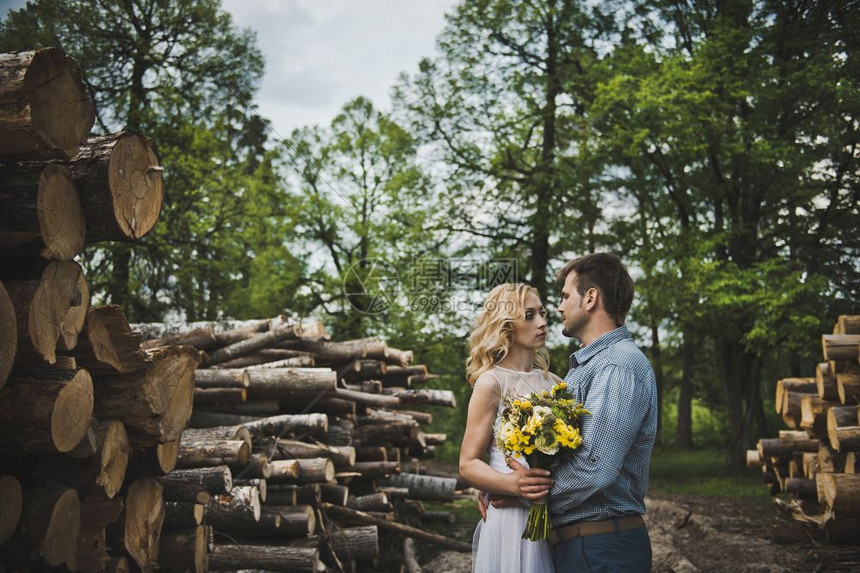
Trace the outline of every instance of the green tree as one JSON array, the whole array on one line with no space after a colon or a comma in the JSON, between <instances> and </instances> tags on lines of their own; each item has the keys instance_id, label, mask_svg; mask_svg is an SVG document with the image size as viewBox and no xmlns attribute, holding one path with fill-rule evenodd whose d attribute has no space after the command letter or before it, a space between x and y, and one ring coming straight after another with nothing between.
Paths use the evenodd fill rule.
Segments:
<instances>
[{"instance_id":1,"label":"green tree","mask_svg":"<svg viewBox=\"0 0 860 573\"><path fill-rule=\"evenodd\" d=\"M0 26L0 50L15 51L51 45L61 47L80 63L97 111L97 125L101 131L140 130L150 137L164 167L165 205L156 231L136 245L100 245L86 254L92 262L87 277L108 300L122 305L132 320L158 319L167 308L182 309L191 318L211 317L224 309L222 305L234 284L247 285L250 254L258 249L247 244L247 227L259 219L259 204L271 204L265 195L276 191L275 178L266 190L253 180L267 170L264 124L249 105L263 71L263 60L251 31L237 29L217 0L163 2L156 0L103 1L37 0L9 13Z\"/></svg>"}]
</instances>

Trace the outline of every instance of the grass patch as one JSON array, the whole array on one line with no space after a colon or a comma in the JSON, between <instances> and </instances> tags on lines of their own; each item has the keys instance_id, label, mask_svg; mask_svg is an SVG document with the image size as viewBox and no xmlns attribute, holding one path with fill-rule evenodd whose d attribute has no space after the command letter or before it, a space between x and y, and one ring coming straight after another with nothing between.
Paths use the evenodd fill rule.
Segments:
<instances>
[{"instance_id":1,"label":"grass patch","mask_svg":"<svg viewBox=\"0 0 860 573\"><path fill-rule=\"evenodd\" d=\"M726 451L710 450L655 450L651 458L650 473L650 490L660 493L679 493L712 496L737 496L765 499L769 497L767 489L763 484L760 469L740 469L730 466Z\"/></svg>"}]
</instances>

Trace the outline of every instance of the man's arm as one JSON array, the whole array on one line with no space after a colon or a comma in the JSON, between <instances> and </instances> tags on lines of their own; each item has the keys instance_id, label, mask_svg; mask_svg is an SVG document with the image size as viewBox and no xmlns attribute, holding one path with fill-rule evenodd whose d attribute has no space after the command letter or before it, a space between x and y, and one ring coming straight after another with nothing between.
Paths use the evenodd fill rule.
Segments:
<instances>
[{"instance_id":1,"label":"man's arm","mask_svg":"<svg viewBox=\"0 0 860 573\"><path fill-rule=\"evenodd\" d=\"M613 365L607 365L595 374L585 406L591 414L584 416L582 430L583 444L573 457L560 465L554 473L556 483L550 493L552 513L562 514L572 509L596 493L605 489L615 482L619 474L625 457L640 431L643 422L650 408L650 387L646 384L636 384L635 377L631 370Z\"/></svg>"}]
</instances>

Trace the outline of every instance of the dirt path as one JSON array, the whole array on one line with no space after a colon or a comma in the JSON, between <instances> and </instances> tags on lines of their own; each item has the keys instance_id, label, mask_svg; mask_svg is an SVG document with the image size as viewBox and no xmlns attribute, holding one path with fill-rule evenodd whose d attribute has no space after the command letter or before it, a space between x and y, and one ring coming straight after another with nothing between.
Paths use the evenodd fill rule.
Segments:
<instances>
[{"instance_id":1,"label":"dirt path","mask_svg":"<svg viewBox=\"0 0 860 573\"><path fill-rule=\"evenodd\" d=\"M647 513L646 520L652 541L654 573L733 572L741 573L836 572L860 571L860 546L832 546L814 540L805 529L792 522L778 518L768 500L758 500L655 494L646 499ZM467 573L471 571L471 555L446 551L419 544L419 557L424 573ZM458 524L450 534L462 540L470 540L473 529L472 524Z\"/></svg>"}]
</instances>

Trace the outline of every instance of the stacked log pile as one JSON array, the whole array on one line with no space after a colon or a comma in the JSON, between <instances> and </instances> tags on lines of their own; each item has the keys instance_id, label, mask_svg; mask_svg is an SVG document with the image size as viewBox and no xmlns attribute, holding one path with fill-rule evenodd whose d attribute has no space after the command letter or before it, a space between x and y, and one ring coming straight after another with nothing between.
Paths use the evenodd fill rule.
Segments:
<instances>
[{"instance_id":1,"label":"stacked log pile","mask_svg":"<svg viewBox=\"0 0 860 573\"><path fill-rule=\"evenodd\" d=\"M74 260L86 245L106 241L135 241L153 229L162 204L161 169L147 139L135 132L88 139L95 112L76 63L59 49L48 48L19 54L0 54L0 469L0 570L13 571L59 567L72 571L120 571L155 568L163 510L163 486L141 469L148 455L176 443L192 412L195 368L202 358L194 347L167 347L145 352L117 306L91 307L89 288L81 266Z\"/></svg>"},{"instance_id":2,"label":"stacked log pile","mask_svg":"<svg viewBox=\"0 0 860 573\"><path fill-rule=\"evenodd\" d=\"M211 570L257 569L272 570L368 570L376 567L380 532L421 538L464 551L468 545L400 523L453 519L452 514L426 511L421 501L452 501L462 486L454 476L429 476L418 460L433 457L435 447L445 442L445 435L425 433L421 427L433 421L431 413L415 410L421 406L455 406L453 392L420 387L433 378L424 365L411 365L412 353L393 348L377 338L331 342L321 322L276 318L262 320L195 323L178 327L164 324L132 324L144 337L143 347L154 350L166 344L192 345L207 355L195 373L195 404L189 427L181 436L175 470L160 479L171 502L167 516L176 511L189 527L201 523L212 528L213 545L207 559ZM190 548L191 531L186 529L181 536ZM199 487L186 490L189 479Z\"/></svg>"},{"instance_id":3,"label":"stacked log pile","mask_svg":"<svg viewBox=\"0 0 860 573\"><path fill-rule=\"evenodd\" d=\"M775 408L789 429L780 431L778 438L758 440L757 450L748 451L748 465L760 465L765 481L773 495L784 493L776 502L787 509L796 520L820 525L833 542L860 543L860 477L857 462L860 449L860 316L839 316L832 334L822 335L823 362L817 365L814 376L799 378L787 378L777 382Z\"/></svg>"}]
</instances>

